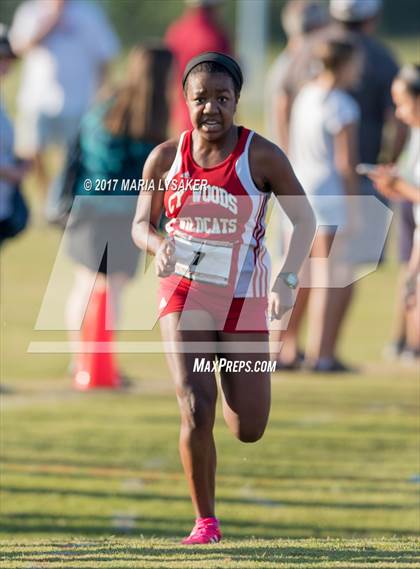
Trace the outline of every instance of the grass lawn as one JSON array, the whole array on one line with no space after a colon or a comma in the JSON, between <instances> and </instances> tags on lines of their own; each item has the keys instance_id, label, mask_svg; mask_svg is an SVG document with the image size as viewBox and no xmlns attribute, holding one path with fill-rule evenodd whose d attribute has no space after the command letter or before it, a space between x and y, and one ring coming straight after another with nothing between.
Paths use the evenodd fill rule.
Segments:
<instances>
[{"instance_id":1,"label":"grass lawn","mask_svg":"<svg viewBox=\"0 0 420 569\"><path fill-rule=\"evenodd\" d=\"M418 370L381 363L380 350L389 333L395 284L395 268L392 264L361 280L352 316L348 322L341 349L346 359L363 366L360 374L344 378L274 374L272 415L265 438L255 445L242 445L229 434L219 413L215 434L219 453L218 510L225 538L221 545L187 550L178 542L191 528L192 512L177 453L178 411L163 357L154 355L121 355L122 366L137 380L131 392L75 392L65 374L66 356L25 353L31 340L64 338L62 332L34 332L33 328L57 249L59 235L51 229L37 227L9 246L2 256L2 321L6 334L2 334L2 376L10 392L2 395L1 432L1 567L33 569L60 567L71 568L132 567L149 569L168 568L261 568L420 568L417 535L419 529L418 500L419 477L418 452ZM133 290L127 301L133 303Z\"/></svg>"}]
</instances>

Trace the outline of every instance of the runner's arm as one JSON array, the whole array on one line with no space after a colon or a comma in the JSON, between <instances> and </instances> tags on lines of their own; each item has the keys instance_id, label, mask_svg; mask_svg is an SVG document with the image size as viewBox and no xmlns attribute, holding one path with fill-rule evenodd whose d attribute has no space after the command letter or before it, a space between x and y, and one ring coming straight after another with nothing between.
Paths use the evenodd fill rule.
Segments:
<instances>
[{"instance_id":1,"label":"runner's arm","mask_svg":"<svg viewBox=\"0 0 420 569\"><path fill-rule=\"evenodd\" d=\"M293 225L293 231L288 251L280 273L291 272L298 274L306 258L308 257L316 230L316 222L314 213L305 193L295 175L289 161L283 152L275 145L257 135L255 142L251 147L251 171L255 182L260 189L272 192Z\"/></svg>"},{"instance_id":2,"label":"runner's arm","mask_svg":"<svg viewBox=\"0 0 420 569\"><path fill-rule=\"evenodd\" d=\"M155 255L165 241L165 237L158 232L158 225L164 209L164 192L160 189L163 185L164 179L174 159L176 152L176 144L172 141L168 141L154 148L145 163L142 176L145 181L144 187L139 196L135 215L132 226L132 237L135 244L141 249Z\"/></svg>"}]
</instances>

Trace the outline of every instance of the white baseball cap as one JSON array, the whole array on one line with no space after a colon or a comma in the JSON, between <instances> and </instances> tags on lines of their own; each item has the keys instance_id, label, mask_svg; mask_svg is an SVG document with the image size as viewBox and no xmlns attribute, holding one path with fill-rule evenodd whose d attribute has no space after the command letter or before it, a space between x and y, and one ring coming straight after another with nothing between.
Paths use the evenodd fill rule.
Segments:
<instances>
[{"instance_id":1,"label":"white baseball cap","mask_svg":"<svg viewBox=\"0 0 420 569\"><path fill-rule=\"evenodd\" d=\"M330 15L337 20L345 22L361 22L374 16L378 13L382 6L382 0L330 0Z\"/></svg>"},{"instance_id":2,"label":"white baseball cap","mask_svg":"<svg viewBox=\"0 0 420 569\"><path fill-rule=\"evenodd\" d=\"M286 6L282 12L282 25L288 37L304 34L328 24L329 20L328 8L325 2L318 0L291 0Z\"/></svg>"}]
</instances>

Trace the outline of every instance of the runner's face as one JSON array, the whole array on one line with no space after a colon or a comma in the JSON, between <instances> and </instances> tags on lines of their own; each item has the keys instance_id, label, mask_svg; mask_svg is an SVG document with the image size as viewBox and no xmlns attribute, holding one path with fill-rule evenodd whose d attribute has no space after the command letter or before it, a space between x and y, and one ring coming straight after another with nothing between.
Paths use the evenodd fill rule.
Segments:
<instances>
[{"instance_id":1,"label":"runner's face","mask_svg":"<svg viewBox=\"0 0 420 569\"><path fill-rule=\"evenodd\" d=\"M396 115L401 121L410 126L416 127L420 126L420 96L416 97L409 92L408 91L404 82L398 79L393 83L392 90L392 95L396 108Z\"/></svg>"},{"instance_id":2,"label":"runner's face","mask_svg":"<svg viewBox=\"0 0 420 569\"><path fill-rule=\"evenodd\" d=\"M233 119L236 109L238 98L235 92L233 81L230 76L223 73L213 73L199 72L191 75L188 79L186 94L186 100L189 110L191 122L204 138L208 140L216 140L222 137L229 130L233 123Z\"/></svg>"}]
</instances>

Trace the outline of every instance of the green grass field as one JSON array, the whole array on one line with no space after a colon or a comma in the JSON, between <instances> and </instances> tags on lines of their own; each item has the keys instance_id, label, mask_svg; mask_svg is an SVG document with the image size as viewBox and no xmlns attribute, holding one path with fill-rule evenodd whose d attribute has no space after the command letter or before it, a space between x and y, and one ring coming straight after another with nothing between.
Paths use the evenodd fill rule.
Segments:
<instances>
[{"instance_id":1,"label":"green grass field","mask_svg":"<svg viewBox=\"0 0 420 569\"><path fill-rule=\"evenodd\" d=\"M344 358L363 366L360 374L344 378L323 378L306 375L274 374L272 416L265 438L255 445L242 445L229 434L219 413L216 430L219 457L218 514L222 521L225 539L221 545L186 550L178 542L191 528L192 512L177 453L178 411L164 358L156 355L121 355L121 364L136 380L132 392L75 392L65 374L67 356L25 353L31 340L64 338L63 332L42 332L32 330L59 243L57 231L39 226L8 246L2 257L2 376L10 392L2 395L1 432L1 568L62 568L132 567L149 569L168 568L259 568L420 568L418 548L418 427L418 370L381 362L380 351L389 334L396 272L393 263L361 281L353 313L347 324L341 348ZM136 333L124 332L121 336L134 339ZM127 302L136 302L131 290Z\"/></svg>"}]
</instances>

